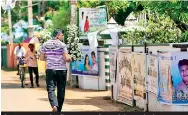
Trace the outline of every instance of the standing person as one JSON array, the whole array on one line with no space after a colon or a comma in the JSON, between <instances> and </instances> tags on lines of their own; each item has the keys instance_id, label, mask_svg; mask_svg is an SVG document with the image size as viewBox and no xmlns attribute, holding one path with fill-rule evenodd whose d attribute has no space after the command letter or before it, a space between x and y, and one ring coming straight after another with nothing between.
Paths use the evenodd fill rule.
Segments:
<instances>
[{"instance_id":1,"label":"standing person","mask_svg":"<svg viewBox=\"0 0 188 115\"><path fill-rule=\"evenodd\" d=\"M84 27L84 32L88 32L89 30L89 20L87 15L86 18L86 19Z\"/></svg>"},{"instance_id":2,"label":"standing person","mask_svg":"<svg viewBox=\"0 0 188 115\"><path fill-rule=\"evenodd\" d=\"M23 48L21 43L17 44L19 45L14 49L14 54L17 61L17 71L18 71L17 75L19 75L19 58L23 58L21 57L25 56L26 52L24 46Z\"/></svg>"},{"instance_id":3,"label":"standing person","mask_svg":"<svg viewBox=\"0 0 188 115\"><path fill-rule=\"evenodd\" d=\"M52 109L53 112L61 112L62 106L64 101L66 82L67 71L66 62L71 62L71 57L69 56L67 48L65 43L61 42L62 39L63 41L64 33L65 32L58 30L54 30L53 35L54 38L49 40L43 44L42 48L41 49L40 60L46 60L47 65L46 68L46 80L48 96ZM57 85L57 96L56 98L55 92L55 88Z\"/></svg>"},{"instance_id":4,"label":"standing person","mask_svg":"<svg viewBox=\"0 0 188 115\"><path fill-rule=\"evenodd\" d=\"M93 62L92 69L94 71L98 71L98 65L96 61L96 59L95 52L93 51L91 52L92 60L92 64Z\"/></svg>"},{"instance_id":5,"label":"standing person","mask_svg":"<svg viewBox=\"0 0 188 115\"><path fill-rule=\"evenodd\" d=\"M36 86L39 87L39 77L38 68L37 59L37 55L34 49L34 44L30 44L28 45L29 49L27 52L25 57L26 57L28 69L30 77L31 87L32 89L34 87L33 80L33 71L36 77Z\"/></svg>"}]
</instances>

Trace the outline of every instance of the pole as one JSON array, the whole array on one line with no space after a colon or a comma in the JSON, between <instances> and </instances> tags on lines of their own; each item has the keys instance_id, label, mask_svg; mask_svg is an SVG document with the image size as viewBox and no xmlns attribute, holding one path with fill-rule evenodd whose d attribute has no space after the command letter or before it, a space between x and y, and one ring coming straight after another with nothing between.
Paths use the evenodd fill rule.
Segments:
<instances>
[{"instance_id":1,"label":"pole","mask_svg":"<svg viewBox=\"0 0 188 115\"><path fill-rule=\"evenodd\" d=\"M29 37L33 37L33 26L32 28L33 24L33 18L32 5L32 0L28 0L28 31Z\"/></svg>"},{"instance_id":2,"label":"pole","mask_svg":"<svg viewBox=\"0 0 188 115\"><path fill-rule=\"evenodd\" d=\"M8 16L9 28L9 33L10 43L13 43L13 36L12 31L12 27L11 14L11 10L9 8L8 12Z\"/></svg>"}]
</instances>

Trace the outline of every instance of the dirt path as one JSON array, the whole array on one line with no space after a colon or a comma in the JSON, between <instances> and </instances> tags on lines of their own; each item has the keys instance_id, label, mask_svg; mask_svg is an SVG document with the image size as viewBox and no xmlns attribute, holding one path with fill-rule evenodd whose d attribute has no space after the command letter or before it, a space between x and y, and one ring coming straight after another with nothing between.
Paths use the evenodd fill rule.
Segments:
<instances>
[{"instance_id":1,"label":"dirt path","mask_svg":"<svg viewBox=\"0 0 188 115\"><path fill-rule=\"evenodd\" d=\"M50 105L48 101L47 94L45 87L45 81L41 79L40 83L41 87L39 88L30 88L29 89L30 85L23 89L18 78L19 76L16 75L16 72L8 71L1 70L1 76L2 74L1 81L1 98L2 102L1 105L1 110L4 111L51 111L51 109ZM122 106L123 105L111 103L113 102L109 100L104 100L103 97L108 96L110 96L110 92L106 91L86 91L81 89L77 89L67 88L65 101L62 112L63 111L120 111L122 110ZM27 83L29 83L28 75L26 75L27 79Z\"/></svg>"}]
</instances>

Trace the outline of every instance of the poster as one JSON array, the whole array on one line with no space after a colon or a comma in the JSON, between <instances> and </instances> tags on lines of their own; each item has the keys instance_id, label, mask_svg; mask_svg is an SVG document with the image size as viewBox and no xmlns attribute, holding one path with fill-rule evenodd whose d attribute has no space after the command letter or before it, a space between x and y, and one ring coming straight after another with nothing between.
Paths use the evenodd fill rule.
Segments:
<instances>
[{"instance_id":1,"label":"poster","mask_svg":"<svg viewBox=\"0 0 188 115\"><path fill-rule=\"evenodd\" d=\"M132 58L131 49L121 48L119 49L118 60L118 72L117 70L118 76L118 101L120 101L127 104L132 105L133 105L133 86L132 82L133 84L132 73L132 67L131 62Z\"/></svg>"},{"instance_id":2,"label":"poster","mask_svg":"<svg viewBox=\"0 0 188 115\"><path fill-rule=\"evenodd\" d=\"M46 72L45 73L46 69L46 61L42 61L38 59L37 61L38 65L38 70L39 74L45 74ZM36 51L37 50L41 47L39 43L36 43L35 46Z\"/></svg>"},{"instance_id":3,"label":"poster","mask_svg":"<svg viewBox=\"0 0 188 115\"><path fill-rule=\"evenodd\" d=\"M107 18L106 7L102 7L100 8L80 8L79 11L79 27L80 33L81 35L85 35L89 32L92 32L103 29L104 28L105 30L107 23Z\"/></svg>"},{"instance_id":4,"label":"poster","mask_svg":"<svg viewBox=\"0 0 188 115\"><path fill-rule=\"evenodd\" d=\"M71 63L72 71L72 75L84 75L88 76L89 75L94 76L98 76L99 72L98 67L98 61L97 52L97 48L93 51L91 51L89 46L82 46L80 47L81 49L82 59L79 61L75 61Z\"/></svg>"},{"instance_id":5,"label":"poster","mask_svg":"<svg viewBox=\"0 0 188 115\"><path fill-rule=\"evenodd\" d=\"M117 57L118 51L118 47L112 46L110 46L109 49L110 53L109 51L110 63L110 78L111 84L112 86L115 82L116 84L116 78L117 66L116 62L117 64Z\"/></svg>"},{"instance_id":6,"label":"poster","mask_svg":"<svg viewBox=\"0 0 188 115\"><path fill-rule=\"evenodd\" d=\"M147 56L147 64L148 62L147 69L147 77L148 85L147 89L148 91L153 93L153 94L157 95L158 85L158 57L157 55L153 55L151 54Z\"/></svg>"},{"instance_id":7,"label":"poster","mask_svg":"<svg viewBox=\"0 0 188 115\"><path fill-rule=\"evenodd\" d=\"M169 53L160 53L159 56L159 74L158 89L158 101L165 103L172 103L172 84L171 73L170 69L171 65L170 62L171 64L171 57Z\"/></svg>"},{"instance_id":8,"label":"poster","mask_svg":"<svg viewBox=\"0 0 188 115\"><path fill-rule=\"evenodd\" d=\"M133 66L132 64L133 75L132 73L133 77L134 89L134 98L137 99L135 98L140 98L144 99L145 98L146 88L145 83L146 85L146 74L147 76L146 71L146 55L141 53L133 53L132 62Z\"/></svg>"},{"instance_id":9,"label":"poster","mask_svg":"<svg viewBox=\"0 0 188 115\"><path fill-rule=\"evenodd\" d=\"M171 52L171 57L172 55L171 60L172 58L171 63L171 68L172 84L173 84L172 91L173 98L172 103L177 104L188 104L188 52L183 52L173 51L175 52Z\"/></svg>"}]
</instances>

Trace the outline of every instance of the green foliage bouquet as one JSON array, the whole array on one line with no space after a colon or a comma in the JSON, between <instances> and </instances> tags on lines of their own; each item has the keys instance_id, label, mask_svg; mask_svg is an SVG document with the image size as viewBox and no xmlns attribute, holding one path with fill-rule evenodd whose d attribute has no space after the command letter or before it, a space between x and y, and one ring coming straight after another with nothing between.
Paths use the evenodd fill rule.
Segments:
<instances>
[{"instance_id":1,"label":"green foliage bouquet","mask_svg":"<svg viewBox=\"0 0 188 115\"><path fill-rule=\"evenodd\" d=\"M78 29L79 28L75 25L68 25L67 28L68 36L67 40L69 45L69 52L74 62L76 60L81 60L81 55L82 57L79 45Z\"/></svg>"}]
</instances>

